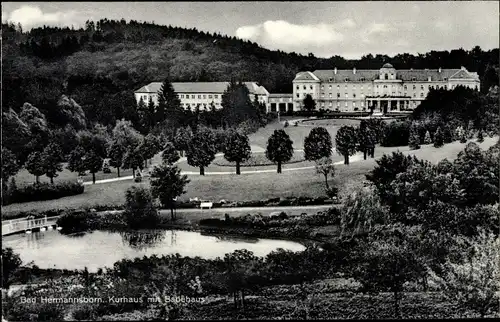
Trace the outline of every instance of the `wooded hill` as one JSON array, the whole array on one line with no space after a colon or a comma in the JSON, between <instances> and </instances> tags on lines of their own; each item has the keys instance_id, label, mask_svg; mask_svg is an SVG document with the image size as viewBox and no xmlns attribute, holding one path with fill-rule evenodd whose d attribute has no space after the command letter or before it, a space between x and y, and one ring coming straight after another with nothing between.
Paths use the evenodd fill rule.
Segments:
<instances>
[{"instance_id":1,"label":"wooded hill","mask_svg":"<svg viewBox=\"0 0 500 322\"><path fill-rule=\"evenodd\" d=\"M498 84L499 49L484 51L477 46L470 50L433 51L419 55L401 54L391 57L384 55L367 55L358 60L347 60L339 56L327 58L268 50L255 43L227 36L171 26L160 26L152 23L122 20L118 21L104 19L96 22L87 21L85 27L80 29L51 27L46 26L23 31L21 27L13 24L2 24L3 110L11 108L18 112L24 102L29 102L45 113L55 108L58 99L64 93L80 104L91 123L97 121L105 125L114 125L115 121L123 117L132 120L136 117L134 90L152 81L163 81L167 76L172 81L228 81L232 78L259 82L271 92L291 92L293 79L296 73L303 70L342 68L377 69L386 61L401 69L418 68L458 68L462 66L479 73L484 91L488 90L491 84Z\"/></svg>"}]
</instances>

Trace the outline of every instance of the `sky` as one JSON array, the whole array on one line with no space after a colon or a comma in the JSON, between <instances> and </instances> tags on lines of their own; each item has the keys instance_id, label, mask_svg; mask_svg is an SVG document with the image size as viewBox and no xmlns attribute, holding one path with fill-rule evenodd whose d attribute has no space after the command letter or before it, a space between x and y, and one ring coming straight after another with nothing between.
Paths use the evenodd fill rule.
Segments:
<instances>
[{"instance_id":1,"label":"sky","mask_svg":"<svg viewBox=\"0 0 500 322\"><path fill-rule=\"evenodd\" d=\"M477 45L486 50L499 47L499 1L373 1L273 2L247 1L243 2L2 2L2 21L21 22L24 29L43 25L70 26L81 27L87 19L96 21L102 18L147 21L159 24L191 28L234 36L257 43L266 48L304 54L312 53L318 57L342 56L349 59L357 59L368 53L394 55L400 53L423 53L433 50L470 49Z\"/></svg>"}]
</instances>

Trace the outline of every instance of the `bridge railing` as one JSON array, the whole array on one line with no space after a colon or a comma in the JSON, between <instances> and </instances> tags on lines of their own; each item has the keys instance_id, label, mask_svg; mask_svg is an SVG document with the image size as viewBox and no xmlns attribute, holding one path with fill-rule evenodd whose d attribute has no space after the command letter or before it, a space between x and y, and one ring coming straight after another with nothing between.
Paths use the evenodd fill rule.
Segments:
<instances>
[{"instance_id":1,"label":"bridge railing","mask_svg":"<svg viewBox=\"0 0 500 322\"><path fill-rule=\"evenodd\" d=\"M51 223L55 221L59 216L55 216L49 217L46 216L42 218L22 218L4 221L2 221L2 235L4 235L25 230L47 226Z\"/></svg>"}]
</instances>

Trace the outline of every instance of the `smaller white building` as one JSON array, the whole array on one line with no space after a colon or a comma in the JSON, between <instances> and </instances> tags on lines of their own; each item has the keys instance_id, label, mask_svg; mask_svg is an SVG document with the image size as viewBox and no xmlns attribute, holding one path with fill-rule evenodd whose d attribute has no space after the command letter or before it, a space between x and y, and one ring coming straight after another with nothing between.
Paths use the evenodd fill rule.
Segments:
<instances>
[{"instance_id":1,"label":"smaller white building","mask_svg":"<svg viewBox=\"0 0 500 322\"><path fill-rule=\"evenodd\" d=\"M212 105L217 109L222 108L222 96L231 82L174 82L172 85L181 102L181 106L185 109L195 109L198 105L201 111L207 109ZM151 97L156 106L158 103L158 93L162 85L162 82L153 82L142 87L134 92L137 103L142 99L146 105ZM268 102L269 92L262 86L255 82L244 82L248 89L252 103L257 95L257 101L267 106Z\"/></svg>"},{"instance_id":2,"label":"smaller white building","mask_svg":"<svg viewBox=\"0 0 500 322\"><path fill-rule=\"evenodd\" d=\"M293 94L291 93L270 93L269 96L266 113L273 112L277 112L279 111L280 113L293 112Z\"/></svg>"}]
</instances>

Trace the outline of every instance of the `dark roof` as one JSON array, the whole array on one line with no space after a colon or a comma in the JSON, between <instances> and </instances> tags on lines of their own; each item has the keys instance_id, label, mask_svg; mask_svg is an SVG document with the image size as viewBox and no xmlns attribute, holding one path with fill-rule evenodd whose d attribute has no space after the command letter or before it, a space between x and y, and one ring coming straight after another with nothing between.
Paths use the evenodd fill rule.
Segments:
<instances>
[{"instance_id":1,"label":"dark roof","mask_svg":"<svg viewBox=\"0 0 500 322\"><path fill-rule=\"evenodd\" d=\"M479 80L477 73L472 73L462 69L441 69L441 71L434 69L431 70L423 69L417 70L396 70L396 78L405 81L412 81L415 77L415 81L427 81L429 76L431 77L431 81L445 81L445 79L472 79ZM380 70L358 70L354 73L352 69L347 70L337 70L336 74L334 70L317 70L312 73L323 82L329 82L331 77L332 82L344 82L347 77L352 82L359 82L363 77L365 82L372 81L379 78Z\"/></svg>"},{"instance_id":2,"label":"dark roof","mask_svg":"<svg viewBox=\"0 0 500 322\"><path fill-rule=\"evenodd\" d=\"M293 94L291 93L271 93L270 95L269 93L269 98L277 98L284 97L282 98L288 97L286 98L293 97Z\"/></svg>"},{"instance_id":3,"label":"dark roof","mask_svg":"<svg viewBox=\"0 0 500 322\"><path fill-rule=\"evenodd\" d=\"M306 72L299 72L296 76L294 80L318 80L314 74L308 71L304 71Z\"/></svg>"},{"instance_id":4,"label":"dark roof","mask_svg":"<svg viewBox=\"0 0 500 322\"><path fill-rule=\"evenodd\" d=\"M386 63L381 67L384 68L394 68L390 63Z\"/></svg>"},{"instance_id":5,"label":"dark roof","mask_svg":"<svg viewBox=\"0 0 500 322\"><path fill-rule=\"evenodd\" d=\"M229 82L173 82L172 85L176 93L222 93L229 87ZM162 82L153 82L147 85L146 85L135 91L135 93L157 93L160 89L162 85ZM266 89L262 86L257 85L255 82L244 82L251 94L260 94L267 95L268 93Z\"/></svg>"}]
</instances>

